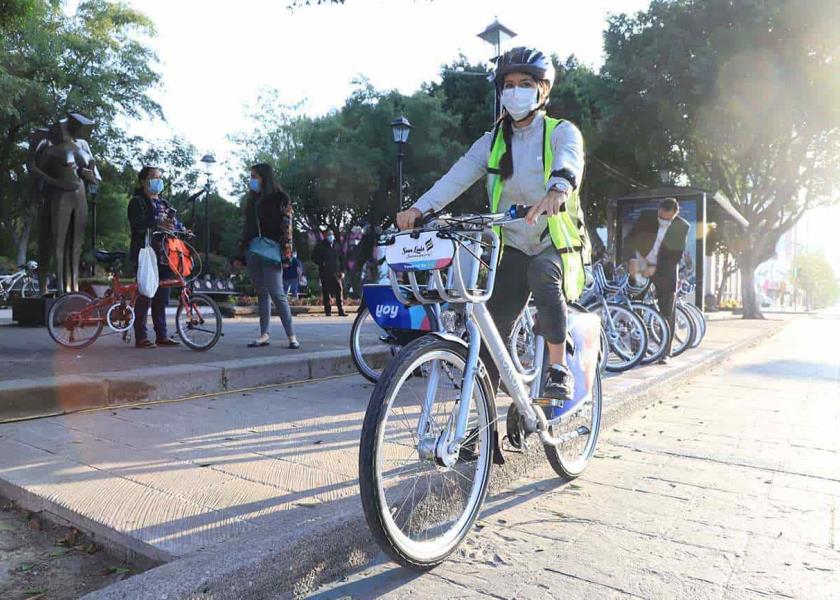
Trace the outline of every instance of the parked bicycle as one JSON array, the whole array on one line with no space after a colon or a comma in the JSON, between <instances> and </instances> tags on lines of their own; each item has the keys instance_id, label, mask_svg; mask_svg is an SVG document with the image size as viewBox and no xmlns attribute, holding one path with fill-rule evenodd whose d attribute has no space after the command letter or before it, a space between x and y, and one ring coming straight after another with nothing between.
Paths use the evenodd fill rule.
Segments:
<instances>
[{"instance_id":1,"label":"parked bicycle","mask_svg":"<svg viewBox=\"0 0 840 600\"><path fill-rule=\"evenodd\" d=\"M7 275L0 275L0 303L7 304L13 295L17 294L24 298L37 296L40 292L38 278L36 272L39 264L35 261L29 261L24 264L20 265L15 272Z\"/></svg>"},{"instance_id":2,"label":"parked bicycle","mask_svg":"<svg viewBox=\"0 0 840 600\"><path fill-rule=\"evenodd\" d=\"M601 264L596 264L592 270L592 279L579 302L589 311L599 315L609 349L605 369L610 372L623 372L635 367L645 358L649 346L648 331L645 324L632 307L627 307L608 298L608 293L614 289L607 283Z\"/></svg>"},{"instance_id":3,"label":"parked bicycle","mask_svg":"<svg viewBox=\"0 0 840 600\"><path fill-rule=\"evenodd\" d=\"M696 340L697 332L694 318L690 315L688 307L689 303L676 301L674 309L674 322L675 322L671 352L671 356L678 356L691 347ZM636 287L628 285L628 289L633 298L641 302L652 306L656 306L656 302L654 294L651 288L652 283L650 280L642 287Z\"/></svg>"},{"instance_id":4,"label":"parked bicycle","mask_svg":"<svg viewBox=\"0 0 840 600\"><path fill-rule=\"evenodd\" d=\"M558 404L541 396L547 376L548 355L543 337L536 336L535 372L526 375L518 369L485 304L494 291L500 240L492 226L504 227L516 221L525 211L435 219L419 229L394 235L386 253L394 296L402 303L459 305L463 310L466 339L436 330L410 342L385 368L374 389L365 416L360 445L360 489L365 516L377 542L398 564L423 570L439 564L458 547L478 517L486 492L498 442L495 390L479 357L484 344L514 402L509 410L517 412L521 436L536 435L544 447L549 462L560 477L573 478L581 474L594 453L600 426L602 398L598 357L600 342L600 322L594 315L570 309L567 363L576 377L572 402ZM397 280L396 272L407 274L409 295ZM453 266L451 287L443 281L442 272ZM419 285L416 273L426 273L432 284ZM489 261L482 260L482 249L489 249ZM480 285L479 265L487 271Z\"/></svg>"},{"instance_id":5,"label":"parked bicycle","mask_svg":"<svg viewBox=\"0 0 840 600\"><path fill-rule=\"evenodd\" d=\"M67 294L58 299L50 308L47 318L47 326L49 334L55 342L66 348L79 349L89 346L99 338L107 324L112 334L121 334L126 342L135 317L134 307L138 292L136 283L121 283L119 275L121 263L126 259L126 252L113 252L95 251L95 259L102 264L109 265L111 270L111 285L102 298L94 298L85 293L77 292ZM178 269L173 269L176 276L171 279L161 280L159 286L166 288L180 288L179 302L175 317L176 329L181 340L188 347L197 351L206 351L215 346L222 334L222 317L219 307L211 297L205 294L191 292L189 282ZM182 233L168 232L163 235L178 239L187 237ZM184 246L190 248L191 258L199 255L185 241ZM194 278L200 269L191 270Z\"/></svg>"}]
</instances>

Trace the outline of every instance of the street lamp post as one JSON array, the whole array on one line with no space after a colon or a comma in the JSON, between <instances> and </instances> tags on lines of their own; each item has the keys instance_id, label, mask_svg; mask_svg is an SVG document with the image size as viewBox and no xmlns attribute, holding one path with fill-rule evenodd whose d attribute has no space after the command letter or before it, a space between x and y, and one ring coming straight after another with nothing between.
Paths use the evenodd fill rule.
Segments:
<instances>
[{"instance_id":1,"label":"street lamp post","mask_svg":"<svg viewBox=\"0 0 840 600\"><path fill-rule=\"evenodd\" d=\"M403 207L403 161L405 144L407 143L412 125L403 115L391 122L392 133L394 141L397 147L397 174L398 196L398 213Z\"/></svg>"},{"instance_id":2,"label":"street lamp post","mask_svg":"<svg viewBox=\"0 0 840 600\"><path fill-rule=\"evenodd\" d=\"M212 166L217 162L212 154L206 153L200 160L204 165L206 177L205 185L204 212L204 239L205 243L204 254L204 268L207 269L209 265L210 235L209 226L209 206L210 196L211 174Z\"/></svg>"},{"instance_id":3,"label":"street lamp post","mask_svg":"<svg viewBox=\"0 0 840 600\"><path fill-rule=\"evenodd\" d=\"M494 47L494 55L492 61L496 64L501 54L501 47L508 41L514 38L517 34L503 25L495 18L493 22L477 36ZM498 90L494 87L494 122L499 119L499 97Z\"/></svg>"}]
</instances>

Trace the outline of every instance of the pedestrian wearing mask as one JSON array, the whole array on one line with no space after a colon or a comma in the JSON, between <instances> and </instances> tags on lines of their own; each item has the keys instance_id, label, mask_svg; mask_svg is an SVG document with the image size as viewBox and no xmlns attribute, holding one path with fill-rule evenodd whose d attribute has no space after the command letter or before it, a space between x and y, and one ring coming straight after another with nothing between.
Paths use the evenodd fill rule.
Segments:
<instances>
[{"instance_id":1,"label":"pedestrian wearing mask","mask_svg":"<svg viewBox=\"0 0 840 600\"><path fill-rule=\"evenodd\" d=\"M164 187L161 170L155 167L144 166L138 174L139 185L129 203L127 211L131 230L131 237L129 259L136 267L140 250L145 246L148 237L158 257L158 269L160 281L175 278L161 249L162 237L152 235L155 231L172 230L184 230L183 225L178 221L170 204L160 196ZM152 299L138 294L134 307L135 313L134 330L136 347L144 349L176 346L181 345L175 340L170 338L167 333L166 312L169 296L170 288L160 286ZM156 342L149 341L146 325L148 313L151 306L153 325L156 336Z\"/></svg>"},{"instance_id":2,"label":"pedestrian wearing mask","mask_svg":"<svg viewBox=\"0 0 840 600\"><path fill-rule=\"evenodd\" d=\"M283 255L284 260L283 269L283 278L286 294L293 298L297 298L299 294L299 289L300 277L302 273L302 265L300 261L297 257L297 253L293 251L291 245L287 244L284 248Z\"/></svg>"},{"instance_id":3,"label":"pedestrian wearing mask","mask_svg":"<svg viewBox=\"0 0 840 600\"><path fill-rule=\"evenodd\" d=\"M292 244L292 207L290 198L277 181L270 165L262 163L252 166L249 181L249 193L245 202L243 234L240 244L241 256L233 263L239 268L253 239L259 237L267 238L282 247ZM283 265L270 262L252 254L247 256L247 269L258 297L260 332L259 337L250 343L248 347L262 347L270 345L271 304L272 300L279 314L288 339L288 346L291 350L300 348L294 329L291 311L283 282Z\"/></svg>"},{"instance_id":4,"label":"pedestrian wearing mask","mask_svg":"<svg viewBox=\"0 0 840 600\"><path fill-rule=\"evenodd\" d=\"M330 297L334 297L339 316L346 316L342 302L345 259L332 230L327 230L325 238L315 248L313 254L313 260L318 267L322 291L324 308L326 316L331 316L332 312Z\"/></svg>"}]
</instances>

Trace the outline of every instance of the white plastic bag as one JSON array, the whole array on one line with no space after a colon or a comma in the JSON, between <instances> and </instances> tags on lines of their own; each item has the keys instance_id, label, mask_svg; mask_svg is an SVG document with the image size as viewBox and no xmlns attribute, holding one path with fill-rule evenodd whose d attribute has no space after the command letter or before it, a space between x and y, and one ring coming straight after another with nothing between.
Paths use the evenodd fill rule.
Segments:
<instances>
[{"instance_id":1,"label":"white plastic bag","mask_svg":"<svg viewBox=\"0 0 840 600\"><path fill-rule=\"evenodd\" d=\"M149 237L147 233L146 246L139 250L137 274L138 293L146 297L151 298L155 297L159 284L159 276L157 256L149 241Z\"/></svg>"}]
</instances>

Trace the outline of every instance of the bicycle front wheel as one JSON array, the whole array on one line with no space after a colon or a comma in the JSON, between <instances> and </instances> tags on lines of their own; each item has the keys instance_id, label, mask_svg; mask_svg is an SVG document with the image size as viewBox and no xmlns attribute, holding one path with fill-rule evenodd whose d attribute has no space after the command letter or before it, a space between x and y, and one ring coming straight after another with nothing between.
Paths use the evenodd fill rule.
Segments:
<instances>
[{"instance_id":1,"label":"bicycle front wheel","mask_svg":"<svg viewBox=\"0 0 840 600\"><path fill-rule=\"evenodd\" d=\"M24 298L37 296L39 293L39 284L37 280L30 278L26 278L23 282L21 286L21 297L25 297Z\"/></svg>"},{"instance_id":2,"label":"bicycle front wheel","mask_svg":"<svg viewBox=\"0 0 840 600\"><path fill-rule=\"evenodd\" d=\"M607 303L608 314L605 314L604 305L597 304L587 307L590 311L599 315L609 344L609 353L605 369L609 372L622 372L630 369L639 364L643 358L647 349L648 341L647 331L643 322L633 311L621 305Z\"/></svg>"},{"instance_id":3,"label":"bicycle front wheel","mask_svg":"<svg viewBox=\"0 0 840 600\"><path fill-rule=\"evenodd\" d=\"M351 328L350 345L352 359L360 374L373 383L377 382L386 364L399 350L396 340L385 330L378 325L370 313L368 306L359 310Z\"/></svg>"},{"instance_id":4,"label":"bicycle front wheel","mask_svg":"<svg viewBox=\"0 0 840 600\"><path fill-rule=\"evenodd\" d=\"M366 520L378 544L393 560L406 567L423 570L436 566L455 550L468 533L477 518L487 491L496 431L495 397L486 376L478 378L471 398L466 429L466 438L455 455L445 462L436 459L436 446L448 447L455 430L457 414L462 402L461 393L467 350L462 344L427 335L408 344L385 369L372 394L365 417L360 441L359 476L360 493Z\"/></svg>"},{"instance_id":5,"label":"bicycle front wheel","mask_svg":"<svg viewBox=\"0 0 840 600\"><path fill-rule=\"evenodd\" d=\"M184 344L192 350L205 351L215 346L221 336L222 328L222 316L219 308L213 299L204 294L190 294L185 301L179 303L176 313L176 328L180 338Z\"/></svg>"},{"instance_id":6,"label":"bicycle front wheel","mask_svg":"<svg viewBox=\"0 0 840 600\"><path fill-rule=\"evenodd\" d=\"M64 295L53 303L47 315L47 329L50 336L54 341L65 348L79 349L89 346L98 338L104 326L105 319L103 311L95 305L94 299L85 293L77 292Z\"/></svg>"},{"instance_id":7,"label":"bicycle front wheel","mask_svg":"<svg viewBox=\"0 0 840 600\"><path fill-rule=\"evenodd\" d=\"M661 359L667 351L667 343L670 332L670 328L666 320L653 306L640 302L632 302L633 311L640 317L646 328L648 336L648 344L646 350L645 355L640 362L644 365L651 364Z\"/></svg>"},{"instance_id":8,"label":"bicycle front wheel","mask_svg":"<svg viewBox=\"0 0 840 600\"><path fill-rule=\"evenodd\" d=\"M696 332L695 338L690 347L694 348L698 347L702 342L705 336L707 328L707 325L705 317L703 313L698 307L693 304L687 302L682 304L694 320Z\"/></svg>"}]
</instances>

